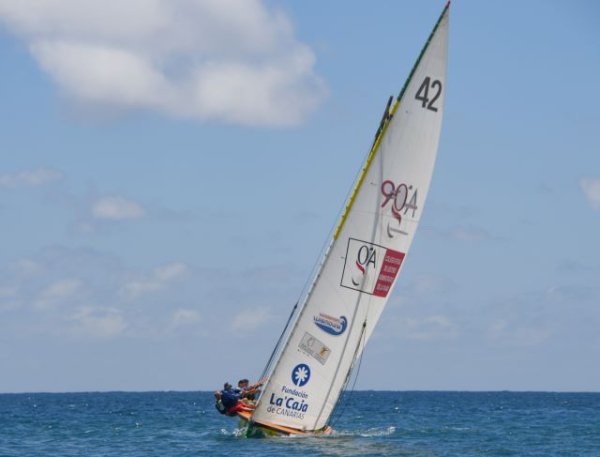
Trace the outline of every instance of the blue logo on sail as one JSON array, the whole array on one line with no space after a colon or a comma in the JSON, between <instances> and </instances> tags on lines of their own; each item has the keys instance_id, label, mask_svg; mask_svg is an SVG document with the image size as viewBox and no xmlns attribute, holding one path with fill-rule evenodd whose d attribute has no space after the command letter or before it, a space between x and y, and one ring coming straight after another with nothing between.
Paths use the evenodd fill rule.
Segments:
<instances>
[{"instance_id":1,"label":"blue logo on sail","mask_svg":"<svg viewBox=\"0 0 600 457\"><path fill-rule=\"evenodd\" d=\"M310 367L306 364L297 364L292 371L292 375L291 377L292 381L296 386L301 387L308 383L310 376Z\"/></svg>"},{"instance_id":2,"label":"blue logo on sail","mask_svg":"<svg viewBox=\"0 0 600 457\"><path fill-rule=\"evenodd\" d=\"M338 318L322 313L319 313L319 315L314 317L314 323L322 330L332 335L339 335L343 334L347 327L347 320L345 316L341 316Z\"/></svg>"}]
</instances>

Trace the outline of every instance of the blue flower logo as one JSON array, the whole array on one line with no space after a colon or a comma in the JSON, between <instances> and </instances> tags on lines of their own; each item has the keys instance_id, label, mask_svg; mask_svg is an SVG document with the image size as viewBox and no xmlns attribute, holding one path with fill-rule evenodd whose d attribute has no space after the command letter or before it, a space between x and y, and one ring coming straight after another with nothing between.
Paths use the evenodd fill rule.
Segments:
<instances>
[{"instance_id":1,"label":"blue flower logo","mask_svg":"<svg viewBox=\"0 0 600 457\"><path fill-rule=\"evenodd\" d=\"M306 364L297 364L292 371L292 375L291 377L292 381L296 386L301 387L308 383L310 376L310 367Z\"/></svg>"}]
</instances>

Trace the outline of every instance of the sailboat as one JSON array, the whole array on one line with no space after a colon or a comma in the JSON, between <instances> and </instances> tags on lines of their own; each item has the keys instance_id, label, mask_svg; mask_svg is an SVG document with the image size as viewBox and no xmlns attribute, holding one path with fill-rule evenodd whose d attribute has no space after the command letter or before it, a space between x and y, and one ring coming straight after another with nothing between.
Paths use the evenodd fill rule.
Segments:
<instances>
[{"instance_id":1,"label":"sailboat","mask_svg":"<svg viewBox=\"0 0 600 457\"><path fill-rule=\"evenodd\" d=\"M370 151L362 167L312 281L296 306L263 374L265 381L254 410L237 413L247 422L248 433L293 435L329 433L332 415L354 367L372 333L396 283L422 214L436 158L443 116L446 80L449 1L442 12L396 100L389 99Z\"/></svg>"}]
</instances>

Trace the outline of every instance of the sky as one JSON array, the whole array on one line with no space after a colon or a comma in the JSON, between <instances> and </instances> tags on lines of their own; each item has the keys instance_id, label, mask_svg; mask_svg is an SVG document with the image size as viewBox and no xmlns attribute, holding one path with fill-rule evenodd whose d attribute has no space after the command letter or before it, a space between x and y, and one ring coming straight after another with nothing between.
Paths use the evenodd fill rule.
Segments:
<instances>
[{"instance_id":1,"label":"sky","mask_svg":"<svg viewBox=\"0 0 600 457\"><path fill-rule=\"evenodd\" d=\"M226 380L258 378L329 236L373 138L388 96L398 93L445 3L439 0L362 2L147 0L107 1L47 0L33 4L19 0L0 0L0 392L214 390ZM421 224L394 291L362 359L356 388L391 390L511 390L600 391L600 84L600 4L592 0L496 1L455 0L451 6L446 108L436 168Z\"/></svg>"}]
</instances>

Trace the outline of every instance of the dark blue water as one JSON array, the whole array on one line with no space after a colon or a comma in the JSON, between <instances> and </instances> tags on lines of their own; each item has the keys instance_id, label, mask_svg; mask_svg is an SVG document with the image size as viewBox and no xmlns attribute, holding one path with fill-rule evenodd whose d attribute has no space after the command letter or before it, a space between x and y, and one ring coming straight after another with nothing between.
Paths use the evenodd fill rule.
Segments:
<instances>
[{"instance_id":1,"label":"dark blue water","mask_svg":"<svg viewBox=\"0 0 600 457\"><path fill-rule=\"evenodd\" d=\"M211 392L28 394L0 394L0 456L202 456L320 456L600 456L600 393L520 393L500 392L478 393L447 392L352 392L342 405L343 414L334 422L335 434L330 437L249 439L239 435L237 420L219 415L213 408Z\"/></svg>"}]
</instances>

